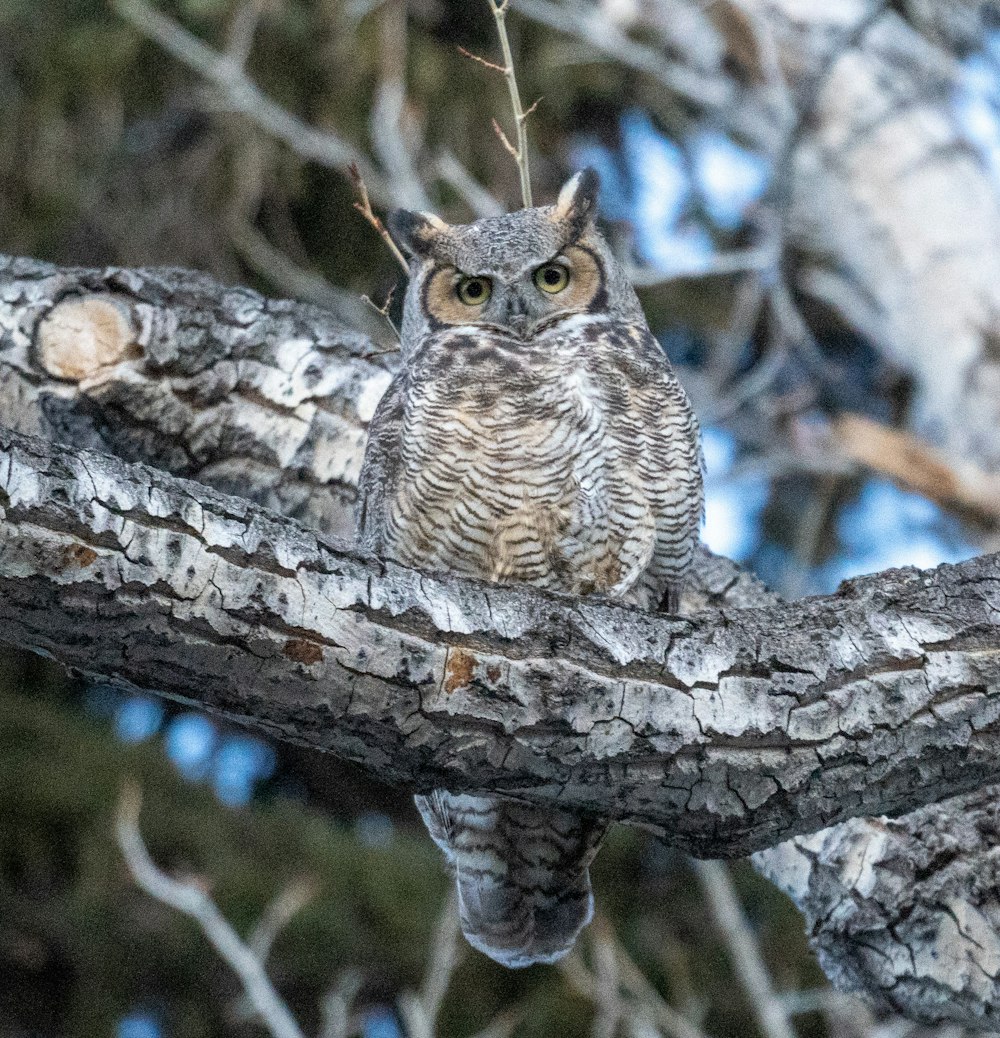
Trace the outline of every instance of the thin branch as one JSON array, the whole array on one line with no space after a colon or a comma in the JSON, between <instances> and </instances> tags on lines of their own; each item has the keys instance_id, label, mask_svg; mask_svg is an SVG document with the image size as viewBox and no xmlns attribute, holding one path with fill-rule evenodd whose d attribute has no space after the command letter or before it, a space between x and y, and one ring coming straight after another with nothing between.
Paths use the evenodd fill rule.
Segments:
<instances>
[{"instance_id":1,"label":"thin branch","mask_svg":"<svg viewBox=\"0 0 1000 1038\"><path fill-rule=\"evenodd\" d=\"M395 338L397 345L389 349L382 349L374 352L370 351L365 354L366 358L371 356L397 352L402 343L401 334L390 315L390 308L396 286L392 285L382 306L378 306L368 295L361 295L362 301L378 314L390 328Z\"/></svg>"},{"instance_id":2,"label":"thin branch","mask_svg":"<svg viewBox=\"0 0 1000 1038\"><path fill-rule=\"evenodd\" d=\"M465 947L461 940L457 899L453 890L446 899L439 917L423 982L419 994L410 994L400 999L400 1009L403 1016L408 1038L433 1038L437 1032L437 1022L441 1006Z\"/></svg>"},{"instance_id":3,"label":"thin branch","mask_svg":"<svg viewBox=\"0 0 1000 1038\"><path fill-rule=\"evenodd\" d=\"M249 1000L273 1038L304 1038L303 1033L268 977L260 957L241 939L207 894L192 883L175 880L160 871L152 861L139 830L139 816L141 805L141 792L135 784L127 783L122 789L115 819L117 840L132 876L137 885L156 900L194 919L211 945L237 975Z\"/></svg>"},{"instance_id":4,"label":"thin branch","mask_svg":"<svg viewBox=\"0 0 1000 1038\"><path fill-rule=\"evenodd\" d=\"M682 63L670 61L660 50L634 41L593 4L571 6L551 0L515 0L515 9L520 15L582 40L597 51L626 66L650 75L673 93L694 103L702 110L720 110L732 102L731 91L723 78L700 74Z\"/></svg>"},{"instance_id":5,"label":"thin branch","mask_svg":"<svg viewBox=\"0 0 1000 1038\"><path fill-rule=\"evenodd\" d=\"M518 160L518 152L515 146L511 142L496 119L493 117L491 121L494 132L507 152L514 158L516 163Z\"/></svg>"},{"instance_id":6,"label":"thin branch","mask_svg":"<svg viewBox=\"0 0 1000 1038\"><path fill-rule=\"evenodd\" d=\"M465 946L460 940L460 927L458 905L455 891L451 889L442 908L435 933L431 956L421 989L420 997L433 1033L439 1011L454 971L461 959Z\"/></svg>"},{"instance_id":7,"label":"thin branch","mask_svg":"<svg viewBox=\"0 0 1000 1038\"><path fill-rule=\"evenodd\" d=\"M320 1005L322 1022L318 1038L346 1038L353 1033L352 1025L352 1008L363 983L362 975L356 969L346 969L341 973L336 982L325 994Z\"/></svg>"},{"instance_id":8,"label":"thin branch","mask_svg":"<svg viewBox=\"0 0 1000 1038\"><path fill-rule=\"evenodd\" d=\"M372 146L393 189L397 205L424 211L432 206L417 170L417 160L421 147L422 135L413 109L407 105L406 79L408 34L407 7L405 0L393 0L385 4L379 16L379 80L371 103L369 123Z\"/></svg>"},{"instance_id":9,"label":"thin branch","mask_svg":"<svg viewBox=\"0 0 1000 1038\"><path fill-rule=\"evenodd\" d=\"M774 989L755 937L743 912L726 864L718 861L694 861L694 867L720 931L729 951L732 963L765 1038L797 1038L784 1004Z\"/></svg>"},{"instance_id":10,"label":"thin branch","mask_svg":"<svg viewBox=\"0 0 1000 1038\"><path fill-rule=\"evenodd\" d=\"M244 0L237 8L227 27L225 53L242 69L246 67L253 45L258 24L267 0Z\"/></svg>"},{"instance_id":11,"label":"thin branch","mask_svg":"<svg viewBox=\"0 0 1000 1038\"><path fill-rule=\"evenodd\" d=\"M274 942L293 917L305 907L317 894L317 884L312 878L299 878L291 882L270 904L256 925L247 943L251 950L264 965L270 955Z\"/></svg>"},{"instance_id":12,"label":"thin branch","mask_svg":"<svg viewBox=\"0 0 1000 1038\"><path fill-rule=\"evenodd\" d=\"M346 172L352 163L362 171L375 197L383 204L393 204L394 198L390 187L364 154L353 145L329 131L320 131L310 126L268 97L247 76L238 57L218 52L207 45L177 22L165 15L145 0L112 0L113 8L141 33L156 42L177 59L197 72L219 90L232 110L240 113L270 135L282 141L303 159Z\"/></svg>"},{"instance_id":13,"label":"thin branch","mask_svg":"<svg viewBox=\"0 0 1000 1038\"><path fill-rule=\"evenodd\" d=\"M229 227L230 241L242 260L253 270L283 292L302 300L331 310L350 326L373 330L367 311L360 306L356 295L333 285L318 272L302 267L269 241L260 230L248 222L232 222Z\"/></svg>"},{"instance_id":14,"label":"thin branch","mask_svg":"<svg viewBox=\"0 0 1000 1038\"><path fill-rule=\"evenodd\" d=\"M487 60L487 59L473 53L461 46L457 46L458 52L467 58L489 69L505 75L507 71L505 67Z\"/></svg>"},{"instance_id":15,"label":"thin branch","mask_svg":"<svg viewBox=\"0 0 1000 1038\"><path fill-rule=\"evenodd\" d=\"M616 950L616 943L613 932L605 920L599 918L595 922L590 941L592 952L594 984L593 999L597 1010L591 1029L592 1038L614 1038L625 1015L626 1008L621 997L621 988Z\"/></svg>"},{"instance_id":16,"label":"thin branch","mask_svg":"<svg viewBox=\"0 0 1000 1038\"><path fill-rule=\"evenodd\" d=\"M670 1038L707 1038L699 1028L666 1002L628 955L619 941L613 944L614 965L621 985L629 997L623 1008L631 1020L643 1024L651 1024ZM569 983L579 992L596 1003L601 997L601 980L586 967L577 950L559 963L560 970Z\"/></svg>"},{"instance_id":17,"label":"thin branch","mask_svg":"<svg viewBox=\"0 0 1000 1038\"><path fill-rule=\"evenodd\" d=\"M356 164L352 164L348 170L349 174L361 201L353 202L353 206L375 230L386 244L404 271L409 273L409 267L408 262L382 221L372 208L366 183Z\"/></svg>"},{"instance_id":18,"label":"thin branch","mask_svg":"<svg viewBox=\"0 0 1000 1038\"><path fill-rule=\"evenodd\" d=\"M463 50L465 55L482 64L503 74L508 87L515 123L517 146L513 146L493 119L494 127L505 147L514 158L519 172L522 200L524 207L532 207L532 196L527 129L527 120L537 103L526 112L522 107L514 63L506 26L506 16L509 6L509 0L486 0L495 20L504 61L504 66L495 65Z\"/></svg>"},{"instance_id":19,"label":"thin branch","mask_svg":"<svg viewBox=\"0 0 1000 1038\"><path fill-rule=\"evenodd\" d=\"M860 414L844 413L833 419L832 430L835 444L851 459L944 506L968 514L994 525L1000 522L1000 476L962 460L953 461L909 431L890 428Z\"/></svg>"}]
</instances>

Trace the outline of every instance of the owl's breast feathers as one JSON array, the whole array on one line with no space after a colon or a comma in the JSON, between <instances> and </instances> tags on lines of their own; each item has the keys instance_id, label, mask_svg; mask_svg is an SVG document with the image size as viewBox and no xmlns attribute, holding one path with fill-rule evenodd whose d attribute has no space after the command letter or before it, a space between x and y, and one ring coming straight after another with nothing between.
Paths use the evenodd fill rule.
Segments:
<instances>
[{"instance_id":1,"label":"owl's breast feathers","mask_svg":"<svg viewBox=\"0 0 1000 1038\"><path fill-rule=\"evenodd\" d=\"M697 425L685 394L655 339L644 325L617 323L604 317L576 317L527 342L484 328L453 329L432 335L420 343L382 401L372 423L361 488L362 533L369 546L415 568L451 571L491 581L522 582L577 594L602 593L650 608L679 583L693 555L702 511L702 481Z\"/></svg>"}]
</instances>

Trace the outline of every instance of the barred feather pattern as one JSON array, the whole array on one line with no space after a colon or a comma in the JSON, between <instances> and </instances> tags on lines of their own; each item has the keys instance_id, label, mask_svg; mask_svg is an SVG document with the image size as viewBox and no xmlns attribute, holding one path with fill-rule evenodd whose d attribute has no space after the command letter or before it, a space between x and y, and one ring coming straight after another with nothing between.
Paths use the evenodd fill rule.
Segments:
<instances>
[{"instance_id":1,"label":"barred feather pattern","mask_svg":"<svg viewBox=\"0 0 1000 1038\"><path fill-rule=\"evenodd\" d=\"M448 571L497 582L522 582L575 595L600 594L647 609L673 605L696 546L703 505L702 472L697 423L683 389L646 324L591 313L568 316L526 340L492 326L452 326L421 337L374 415L361 483L360 522L363 543L373 550L421 570ZM458 795L439 790L416 801L425 823L455 872L463 929L471 945L512 968L556 960L567 952L593 912L588 868L606 828L602 822L497 796Z\"/></svg>"}]
</instances>

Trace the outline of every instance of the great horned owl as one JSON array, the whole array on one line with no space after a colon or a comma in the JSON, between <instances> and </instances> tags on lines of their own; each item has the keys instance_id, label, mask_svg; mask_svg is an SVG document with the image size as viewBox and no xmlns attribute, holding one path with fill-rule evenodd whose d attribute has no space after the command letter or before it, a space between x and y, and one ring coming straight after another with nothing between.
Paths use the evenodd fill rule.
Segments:
<instances>
[{"instance_id":1,"label":"great horned owl","mask_svg":"<svg viewBox=\"0 0 1000 1038\"><path fill-rule=\"evenodd\" d=\"M594 223L598 181L591 169L567 182L555 204L455 226L427 214L397 211L390 218L391 230L411 258L402 329L402 364L375 413L360 481L359 525L364 546L411 567L501 582L520 582L577 595L600 594L638 607L675 609L682 580L693 558L704 503L698 429L689 401L647 324L635 293ZM455 872L463 931L472 945L511 968L558 960L593 914L589 867L604 832L604 822L492 795L459 795L439 790L415 799L425 823Z\"/></svg>"}]
</instances>

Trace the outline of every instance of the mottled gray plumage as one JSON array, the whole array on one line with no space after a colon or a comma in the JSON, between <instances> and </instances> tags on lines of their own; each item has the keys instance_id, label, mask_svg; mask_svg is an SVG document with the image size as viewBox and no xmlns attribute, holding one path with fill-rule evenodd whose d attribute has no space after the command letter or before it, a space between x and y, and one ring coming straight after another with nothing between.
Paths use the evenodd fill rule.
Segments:
<instances>
[{"instance_id":1,"label":"mottled gray plumage","mask_svg":"<svg viewBox=\"0 0 1000 1038\"><path fill-rule=\"evenodd\" d=\"M696 544L703 500L698 428L686 396L646 323L638 299L593 222L597 178L587 170L564 187L556 204L453 227L425 214L395 213L390 226L412 258L403 322L403 363L374 416L360 484L359 518L362 541L374 551L419 569L450 571L490 581L519 582L579 595L602 594L643 608L674 607ZM604 823L495 796L454 795L440 790L416 800L426 824L456 873L463 929L472 944L509 967L554 961L567 952L593 912L588 868L603 834Z\"/></svg>"}]
</instances>

